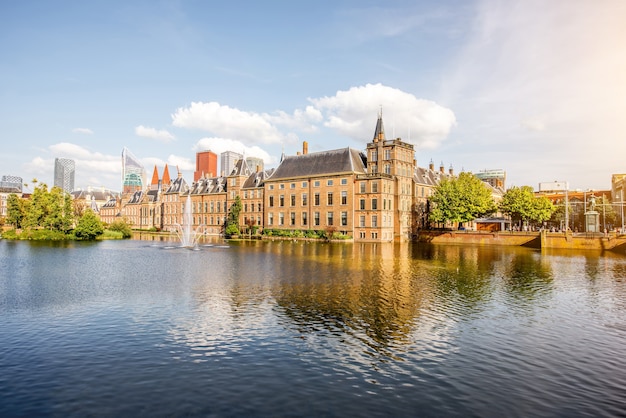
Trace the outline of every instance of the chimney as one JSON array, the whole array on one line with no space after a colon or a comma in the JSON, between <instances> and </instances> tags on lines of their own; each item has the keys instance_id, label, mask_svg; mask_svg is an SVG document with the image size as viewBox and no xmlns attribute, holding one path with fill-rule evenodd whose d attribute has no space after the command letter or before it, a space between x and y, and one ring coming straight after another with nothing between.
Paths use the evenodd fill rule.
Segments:
<instances>
[{"instance_id":1,"label":"chimney","mask_svg":"<svg viewBox=\"0 0 626 418\"><path fill-rule=\"evenodd\" d=\"M439 169L441 173L444 173L445 169L443 162L443 160L440 165Z\"/></svg>"},{"instance_id":2,"label":"chimney","mask_svg":"<svg viewBox=\"0 0 626 418\"><path fill-rule=\"evenodd\" d=\"M434 163L432 159L431 159L429 163L429 170L434 171Z\"/></svg>"},{"instance_id":3,"label":"chimney","mask_svg":"<svg viewBox=\"0 0 626 418\"><path fill-rule=\"evenodd\" d=\"M258 174L261 170L261 166L260 165L256 165L256 171Z\"/></svg>"},{"instance_id":4,"label":"chimney","mask_svg":"<svg viewBox=\"0 0 626 418\"><path fill-rule=\"evenodd\" d=\"M307 141L303 141L303 149L302 153L303 155L307 155L308 153L308 143Z\"/></svg>"},{"instance_id":5,"label":"chimney","mask_svg":"<svg viewBox=\"0 0 626 418\"><path fill-rule=\"evenodd\" d=\"M452 165L450 165L449 169L449 173L452 177L454 174L454 170Z\"/></svg>"}]
</instances>

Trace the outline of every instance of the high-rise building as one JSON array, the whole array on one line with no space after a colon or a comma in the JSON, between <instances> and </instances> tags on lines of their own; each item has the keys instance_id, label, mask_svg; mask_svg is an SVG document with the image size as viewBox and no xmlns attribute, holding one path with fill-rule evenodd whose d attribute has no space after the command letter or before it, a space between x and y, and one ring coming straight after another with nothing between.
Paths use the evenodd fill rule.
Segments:
<instances>
[{"instance_id":1,"label":"high-rise building","mask_svg":"<svg viewBox=\"0 0 626 418\"><path fill-rule=\"evenodd\" d=\"M506 176L506 172L502 169L493 169L491 170L483 170L476 173L474 175L481 180L488 183L493 187L499 188L504 190L505 186Z\"/></svg>"},{"instance_id":2,"label":"high-rise building","mask_svg":"<svg viewBox=\"0 0 626 418\"><path fill-rule=\"evenodd\" d=\"M0 184L0 189L10 189L15 191L21 193L23 189L23 181L22 177L7 175L3 175Z\"/></svg>"},{"instance_id":3,"label":"high-rise building","mask_svg":"<svg viewBox=\"0 0 626 418\"><path fill-rule=\"evenodd\" d=\"M207 150L207 151L196 152L196 169L194 173L194 182L204 176L214 177L218 176L217 161L217 155L211 151Z\"/></svg>"},{"instance_id":4,"label":"high-rise building","mask_svg":"<svg viewBox=\"0 0 626 418\"><path fill-rule=\"evenodd\" d=\"M131 193L143 190L146 184L146 173L144 167L136 157L124 146L122 153L122 194Z\"/></svg>"},{"instance_id":5,"label":"high-rise building","mask_svg":"<svg viewBox=\"0 0 626 418\"><path fill-rule=\"evenodd\" d=\"M232 151L226 151L221 154L221 162L220 160L221 168L221 174L225 176L229 176L232 171L233 171L238 160L243 159L243 155Z\"/></svg>"},{"instance_id":6,"label":"high-rise building","mask_svg":"<svg viewBox=\"0 0 626 418\"><path fill-rule=\"evenodd\" d=\"M74 190L75 172L75 164L74 160L70 159L62 158L55 158L54 175L54 186L58 187L67 192L70 193Z\"/></svg>"},{"instance_id":7,"label":"high-rise building","mask_svg":"<svg viewBox=\"0 0 626 418\"><path fill-rule=\"evenodd\" d=\"M259 172L264 170L264 162L262 158L256 157L246 157L246 162L249 168L252 172Z\"/></svg>"}]
</instances>

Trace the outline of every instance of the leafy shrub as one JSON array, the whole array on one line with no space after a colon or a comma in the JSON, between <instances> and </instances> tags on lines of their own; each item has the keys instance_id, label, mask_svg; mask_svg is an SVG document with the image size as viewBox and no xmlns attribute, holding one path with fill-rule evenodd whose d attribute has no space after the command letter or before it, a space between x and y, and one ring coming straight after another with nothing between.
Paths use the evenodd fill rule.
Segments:
<instances>
[{"instance_id":1,"label":"leafy shrub","mask_svg":"<svg viewBox=\"0 0 626 418\"><path fill-rule=\"evenodd\" d=\"M108 226L109 231L113 231L121 233L123 238L130 238L132 235L132 231L130 227L127 223L122 220L117 220L109 225L109 228Z\"/></svg>"}]
</instances>

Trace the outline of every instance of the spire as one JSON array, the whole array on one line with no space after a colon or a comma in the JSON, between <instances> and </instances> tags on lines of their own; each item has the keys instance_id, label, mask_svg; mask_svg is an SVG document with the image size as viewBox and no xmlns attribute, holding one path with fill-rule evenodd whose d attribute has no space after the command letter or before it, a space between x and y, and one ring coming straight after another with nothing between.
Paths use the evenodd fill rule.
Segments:
<instances>
[{"instance_id":1,"label":"spire","mask_svg":"<svg viewBox=\"0 0 626 418\"><path fill-rule=\"evenodd\" d=\"M158 172L156 164L154 167L153 174L151 182L152 187L153 186L157 186L159 182L159 179Z\"/></svg>"},{"instance_id":2,"label":"spire","mask_svg":"<svg viewBox=\"0 0 626 418\"><path fill-rule=\"evenodd\" d=\"M281 162L285 159L284 144L282 147L282 151L280 159L280 163L283 163Z\"/></svg>"},{"instance_id":3,"label":"spire","mask_svg":"<svg viewBox=\"0 0 626 418\"><path fill-rule=\"evenodd\" d=\"M164 185L169 185L171 181L168 168L168 165L166 164L163 172L162 183Z\"/></svg>"},{"instance_id":4,"label":"spire","mask_svg":"<svg viewBox=\"0 0 626 418\"><path fill-rule=\"evenodd\" d=\"M373 140L374 142L383 141L385 140L385 136L382 118L382 107L381 107L376 126L376 128Z\"/></svg>"}]
</instances>

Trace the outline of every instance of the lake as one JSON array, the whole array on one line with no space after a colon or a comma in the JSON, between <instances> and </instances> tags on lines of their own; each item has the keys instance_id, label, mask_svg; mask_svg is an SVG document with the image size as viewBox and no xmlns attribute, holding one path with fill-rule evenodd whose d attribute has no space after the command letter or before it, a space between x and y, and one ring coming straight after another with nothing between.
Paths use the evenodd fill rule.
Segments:
<instances>
[{"instance_id":1,"label":"lake","mask_svg":"<svg viewBox=\"0 0 626 418\"><path fill-rule=\"evenodd\" d=\"M208 242L193 251L168 241L119 241L51 243L0 241L0 417L27 416L330 416L437 416L490 417L623 416L626 410L626 256L612 253L563 252L503 247L440 246L421 244L340 244L293 242Z\"/></svg>"}]
</instances>

